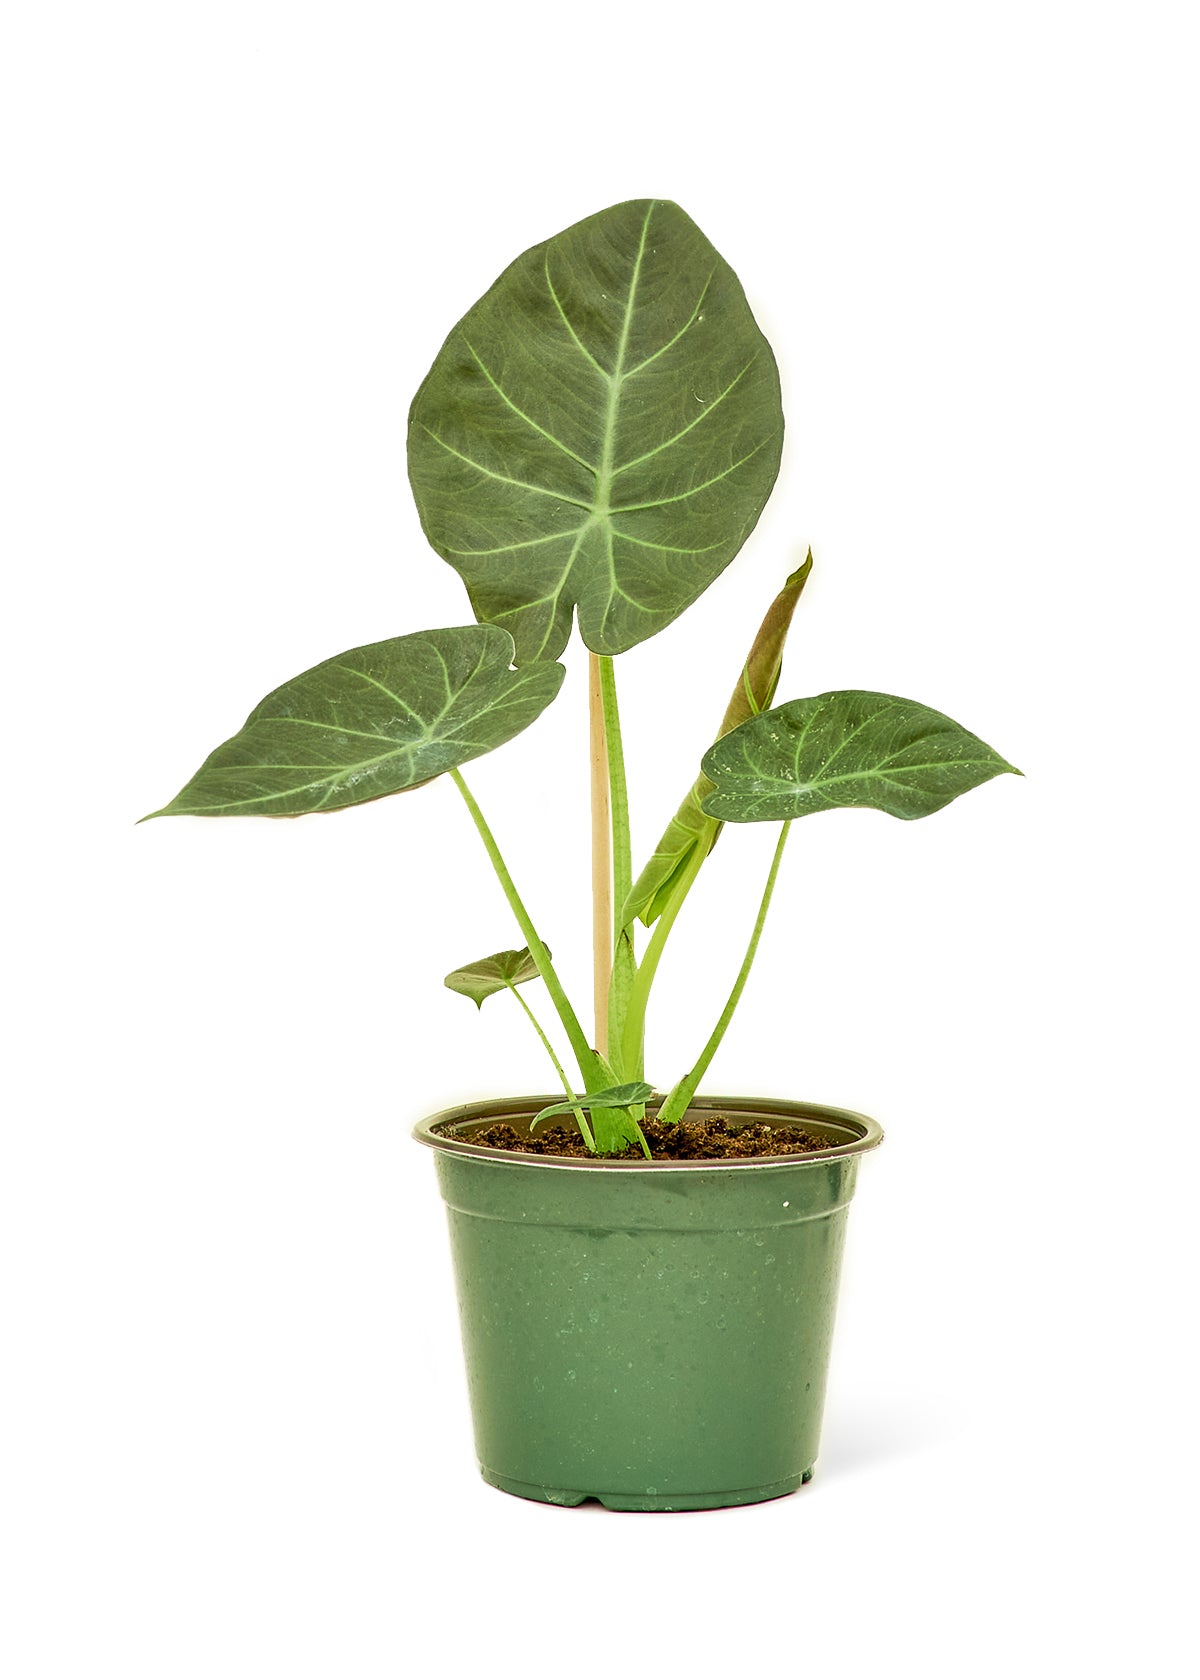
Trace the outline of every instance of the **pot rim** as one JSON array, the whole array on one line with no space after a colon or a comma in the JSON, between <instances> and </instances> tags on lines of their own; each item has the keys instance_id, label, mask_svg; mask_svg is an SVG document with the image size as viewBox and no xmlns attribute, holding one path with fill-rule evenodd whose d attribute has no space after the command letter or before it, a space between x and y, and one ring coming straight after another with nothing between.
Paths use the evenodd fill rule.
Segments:
<instances>
[{"instance_id":1,"label":"pot rim","mask_svg":"<svg viewBox=\"0 0 1200 1680\"><path fill-rule=\"evenodd\" d=\"M782 1170L865 1154L883 1142L884 1132L876 1120L855 1111L813 1103L771 1098L706 1096L694 1098L688 1109L709 1112L727 1110L747 1116L774 1115L788 1119L830 1124L851 1133L845 1141L800 1155L702 1159L682 1161L540 1155L506 1151L472 1144L447 1134L451 1127L474 1121L492 1121L534 1113L561 1098L542 1096L482 1099L439 1112L418 1122L411 1133L416 1142L438 1151L470 1157L497 1165L544 1169L647 1173ZM652 1112L663 1099L657 1098L646 1105Z\"/></svg>"}]
</instances>

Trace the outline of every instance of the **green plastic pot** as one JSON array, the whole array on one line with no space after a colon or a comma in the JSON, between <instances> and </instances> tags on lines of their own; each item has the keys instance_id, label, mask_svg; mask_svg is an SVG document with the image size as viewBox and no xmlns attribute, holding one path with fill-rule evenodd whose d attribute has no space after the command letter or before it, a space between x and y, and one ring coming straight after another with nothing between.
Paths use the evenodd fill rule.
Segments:
<instances>
[{"instance_id":1,"label":"green plastic pot","mask_svg":"<svg viewBox=\"0 0 1200 1680\"><path fill-rule=\"evenodd\" d=\"M798 1124L830 1145L809 1155L712 1162L651 1163L512 1154L472 1145L472 1135L498 1119L522 1130L550 1096L474 1103L419 1123L413 1136L433 1148L449 1221L478 1458L485 1481L512 1494L564 1506L593 1498L614 1510L680 1511L748 1504L788 1494L810 1479L817 1454L845 1224L860 1155L882 1141L882 1130L868 1117L818 1105L739 1098L697 1100L692 1110L723 1114L732 1123Z\"/></svg>"}]
</instances>

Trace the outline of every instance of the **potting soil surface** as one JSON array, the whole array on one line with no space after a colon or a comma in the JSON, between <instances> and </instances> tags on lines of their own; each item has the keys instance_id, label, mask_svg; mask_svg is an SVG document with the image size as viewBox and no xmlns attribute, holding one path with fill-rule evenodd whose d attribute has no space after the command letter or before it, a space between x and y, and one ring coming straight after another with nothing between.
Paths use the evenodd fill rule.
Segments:
<instances>
[{"instance_id":1,"label":"potting soil surface","mask_svg":"<svg viewBox=\"0 0 1200 1680\"><path fill-rule=\"evenodd\" d=\"M654 1160L726 1159L805 1154L830 1147L830 1141L792 1126L772 1126L763 1122L734 1127L723 1115L688 1118L665 1126L649 1116L640 1125ZM593 1158L577 1128L573 1126L544 1127L531 1134L520 1133L505 1122L497 1122L469 1136L469 1143L515 1153ZM645 1159L637 1145L630 1145L623 1156L605 1158Z\"/></svg>"}]
</instances>

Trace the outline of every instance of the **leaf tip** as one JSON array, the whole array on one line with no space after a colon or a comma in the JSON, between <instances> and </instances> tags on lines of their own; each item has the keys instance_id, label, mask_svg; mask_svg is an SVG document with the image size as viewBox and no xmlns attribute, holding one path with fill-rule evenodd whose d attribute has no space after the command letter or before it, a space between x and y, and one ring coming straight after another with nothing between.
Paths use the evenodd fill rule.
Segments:
<instances>
[{"instance_id":1,"label":"leaf tip","mask_svg":"<svg viewBox=\"0 0 1200 1680\"><path fill-rule=\"evenodd\" d=\"M813 567L813 557L811 547L809 547L804 562L787 577L784 588L788 588L803 584L806 580Z\"/></svg>"}]
</instances>

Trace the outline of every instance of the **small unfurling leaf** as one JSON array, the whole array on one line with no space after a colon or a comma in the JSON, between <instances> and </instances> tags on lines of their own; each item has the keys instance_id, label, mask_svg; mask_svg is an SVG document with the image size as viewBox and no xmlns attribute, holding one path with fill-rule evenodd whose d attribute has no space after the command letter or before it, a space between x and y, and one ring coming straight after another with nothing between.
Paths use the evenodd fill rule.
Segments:
<instances>
[{"instance_id":1,"label":"small unfurling leaf","mask_svg":"<svg viewBox=\"0 0 1200 1680\"><path fill-rule=\"evenodd\" d=\"M446 988L472 999L480 1009L484 1000L496 993L539 978L539 970L529 950L527 946L519 950L507 950L482 958L453 971L444 978Z\"/></svg>"}]
</instances>

